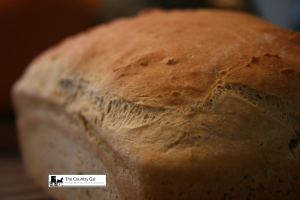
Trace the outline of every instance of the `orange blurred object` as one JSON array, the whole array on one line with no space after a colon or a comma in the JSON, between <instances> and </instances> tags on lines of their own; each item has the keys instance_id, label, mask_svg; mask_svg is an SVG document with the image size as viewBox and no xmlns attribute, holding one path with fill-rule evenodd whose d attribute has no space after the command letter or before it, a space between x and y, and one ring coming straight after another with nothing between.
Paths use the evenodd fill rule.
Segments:
<instances>
[{"instance_id":1,"label":"orange blurred object","mask_svg":"<svg viewBox=\"0 0 300 200\"><path fill-rule=\"evenodd\" d=\"M30 61L42 51L66 37L86 29L92 25L95 21L99 0L0 0L0 113L6 113L11 111L10 96L10 88L14 82L21 74Z\"/></svg>"}]
</instances>

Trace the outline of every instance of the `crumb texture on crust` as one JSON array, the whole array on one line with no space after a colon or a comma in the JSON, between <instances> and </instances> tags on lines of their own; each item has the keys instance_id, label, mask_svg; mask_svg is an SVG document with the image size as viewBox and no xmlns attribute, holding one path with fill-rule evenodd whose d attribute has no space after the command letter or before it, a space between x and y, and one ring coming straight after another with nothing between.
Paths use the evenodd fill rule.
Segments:
<instances>
[{"instance_id":1,"label":"crumb texture on crust","mask_svg":"<svg viewBox=\"0 0 300 200\"><path fill-rule=\"evenodd\" d=\"M298 33L282 29L250 15L236 12L209 10L164 11L160 10L152 10L143 13L136 18L122 19L95 28L67 40L43 54L33 62L14 88L13 96L16 108L21 119L30 110L44 109L48 112L61 113L83 129L92 143L98 141L97 145L105 146L106 150L115 160L115 166L109 165L107 169L118 167L124 169L114 174L115 182L131 183L137 190L136 194L126 192L131 184L118 185L118 189L125 199L192 199L199 198L222 199L254 199L258 197L266 199L282 199L299 197L300 191L299 167L300 147L300 100L300 37ZM134 178L127 182L125 177L129 178L134 173ZM118 176L118 173L131 175ZM48 107L53 104L58 108ZM35 102L46 102L40 105Z\"/></svg>"}]
</instances>

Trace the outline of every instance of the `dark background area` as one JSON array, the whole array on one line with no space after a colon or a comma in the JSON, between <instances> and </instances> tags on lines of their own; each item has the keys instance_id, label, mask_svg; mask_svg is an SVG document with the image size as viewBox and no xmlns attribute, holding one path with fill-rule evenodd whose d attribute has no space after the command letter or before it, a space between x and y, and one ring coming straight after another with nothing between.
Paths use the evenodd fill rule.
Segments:
<instances>
[{"instance_id":1,"label":"dark background area","mask_svg":"<svg viewBox=\"0 0 300 200\"><path fill-rule=\"evenodd\" d=\"M300 29L300 0L184 0L186 1L178 0L1 0L0 3L0 102L0 155L10 154L19 155L17 139L17 132L15 126L15 118L11 102L10 95L11 88L14 82L19 78L26 67L36 56L49 47L59 42L68 36L73 35L98 24L105 23L117 18L122 17L134 16L143 9L154 7L158 7L166 9L181 8L212 8L238 10L251 13L263 18L279 26L296 31Z\"/></svg>"}]
</instances>

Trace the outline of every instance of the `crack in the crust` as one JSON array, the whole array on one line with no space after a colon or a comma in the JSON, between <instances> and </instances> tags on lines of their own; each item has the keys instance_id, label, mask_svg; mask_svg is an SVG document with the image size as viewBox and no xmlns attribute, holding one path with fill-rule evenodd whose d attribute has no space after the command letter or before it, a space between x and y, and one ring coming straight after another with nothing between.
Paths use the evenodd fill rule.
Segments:
<instances>
[{"instance_id":1,"label":"crack in the crust","mask_svg":"<svg viewBox=\"0 0 300 200\"><path fill-rule=\"evenodd\" d=\"M119 97L112 97L113 100L109 99L105 104L110 106L105 106L103 105L107 121L108 119L114 127L135 127L152 123L160 125L167 125L174 126L179 124L177 118L188 113L195 112L195 108L199 106L209 110L217 100L218 101L219 97L225 93L230 95L234 94L246 100L252 104L267 111L271 116L288 125L296 130L299 126L299 118L296 114L296 108L278 98L253 89L238 85L230 84L218 85L214 91L214 94L208 102L199 102L197 105L193 106L186 110L180 111L173 109L160 108L138 105ZM166 117L168 114L178 115L172 119Z\"/></svg>"},{"instance_id":2,"label":"crack in the crust","mask_svg":"<svg viewBox=\"0 0 300 200\"><path fill-rule=\"evenodd\" d=\"M298 156L295 151L295 150L300 144L300 136L298 132L296 132L297 136L296 138L290 140L290 142L288 146L291 153L294 157L295 159L299 157Z\"/></svg>"},{"instance_id":3,"label":"crack in the crust","mask_svg":"<svg viewBox=\"0 0 300 200\"><path fill-rule=\"evenodd\" d=\"M191 113L197 114L200 110L196 108L203 107L201 108L209 111L222 95L234 95L241 98L259 108L264 110L264 113L269 114L283 124L287 125L295 130L299 130L299 114L296 108L290 104L283 101L279 98L251 88L249 87L237 84L217 84L212 92L212 95L209 101L204 102L198 101L198 103L183 111L160 107L155 107L140 105L136 104L116 95L107 95L103 96L95 95L95 92L89 91L81 81L68 80L60 82L60 90L59 94L65 97L67 104L63 105L65 106L79 100L70 97L74 96L86 101L87 97L81 98L85 96L93 97L87 100L92 104L95 111L99 114L98 118L102 118L94 126L98 126L104 123L109 127L114 129L127 128L135 128L147 125L153 125L176 126L185 122L179 118ZM90 136L94 136L93 129L94 124L88 122L87 118L81 113L78 117L83 123L86 130ZM289 146L290 149L295 158L297 157L294 151L299 144L299 136L295 139L291 139ZM170 148L171 148L182 143L192 143L184 134L181 139L170 144ZM80 88L80 95L75 94L79 91L75 88Z\"/></svg>"},{"instance_id":4,"label":"crack in the crust","mask_svg":"<svg viewBox=\"0 0 300 200\"><path fill-rule=\"evenodd\" d=\"M217 84L215 87L209 100L205 102L200 101L195 105L183 111L182 111L160 107L155 107L139 105L136 104L116 95L108 97L108 95L104 96L94 96L93 102L90 102L104 111L105 118L116 119L115 126L129 126L135 124L139 125L153 121L161 125L176 125L176 123L164 121L165 122L159 121L165 113L183 115L190 112L194 112L196 107L200 106L204 108L208 108L212 107L213 103L217 101L222 94L226 93L230 95L233 93L246 100L258 107L264 109L274 117L279 119L280 121L291 122L292 127L299 126L299 116L296 115L297 109L291 105L277 97L258 91L249 87L237 84ZM85 81L82 78L78 80L66 79L62 79L59 83L60 92L58 94L65 97L67 104L70 104L78 98L77 92L81 92L80 96L93 93L87 90Z\"/></svg>"}]
</instances>

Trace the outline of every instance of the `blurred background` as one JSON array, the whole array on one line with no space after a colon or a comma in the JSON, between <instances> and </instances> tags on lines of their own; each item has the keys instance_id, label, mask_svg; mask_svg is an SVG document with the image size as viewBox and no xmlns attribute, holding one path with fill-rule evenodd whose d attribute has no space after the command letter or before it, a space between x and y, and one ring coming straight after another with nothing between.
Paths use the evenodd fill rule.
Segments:
<instances>
[{"instance_id":1,"label":"blurred background","mask_svg":"<svg viewBox=\"0 0 300 200\"><path fill-rule=\"evenodd\" d=\"M184 0L186 1L178 0L0 0L0 171L5 162L2 161L10 157L20 161L17 139L17 134L15 126L15 118L10 98L10 91L13 84L20 76L32 59L49 47L59 42L65 38L102 23L106 23L116 18L133 16L144 9L152 7L158 7L166 9L179 8L212 8L238 10L254 14L267 20L281 27L296 31L300 31L300 0ZM1 189L0 191L0 200L1 198Z\"/></svg>"}]
</instances>

